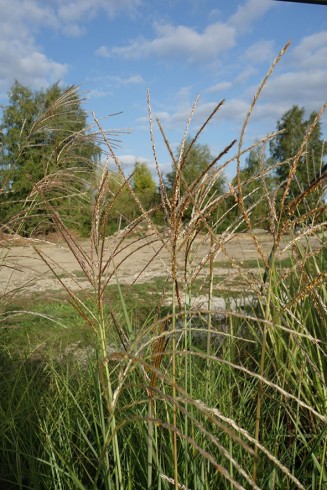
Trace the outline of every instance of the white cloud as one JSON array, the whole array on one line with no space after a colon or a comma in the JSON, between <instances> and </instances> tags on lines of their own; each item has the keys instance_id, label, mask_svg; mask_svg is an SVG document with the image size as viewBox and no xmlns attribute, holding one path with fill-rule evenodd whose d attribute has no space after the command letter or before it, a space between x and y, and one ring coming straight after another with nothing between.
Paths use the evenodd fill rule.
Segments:
<instances>
[{"instance_id":1,"label":"white cloud","mask_svg":"<svg viewBox=\"0 0 328 490\"><path fill-rule=\"evenodd\" d=\"M88 18L93 18L97 10L102 2L95 0L91 2L87 0L74 0L72 1L61 1L57 11L59 18L66 23L74 23L79 20L84 16L88 15Z\"/></svg>"},{"instance_id":2,"label":"white cloud","mask_svg":"<svg viewBox=\"0 0 328 490\"><path fill-rule=\"evenodd\" d=\"M137 160L137 157L134 155L122 155L118 156L119 161L126 166L134 166Z\"/></svg>"},{"instance_id":3,"label":"white cloud","mask_svg":"<svg viewBox=\"0 0 328 490\"><path fill-rule=\"evenodd\" d=\"M241 99L232 99L226 101L216 114L214 118L217 122L239 122L243 121L250 104ZM157 118L164 124L166 128L174 128L178 127L183 128L189 118L191 110L191 105L188 107L179 107L171 112L167 111L158 112L154 111ZM209 101L198 104L192 120L192 126L193 126L203 123L217 105L217 101ZM145 122L146 118L140 118L138 122Z\"/></svg>"},{"instance_id":4,"label":"white cloud","mask_svg":"<svg viewBox=\"0 0 328 490\"><path fill-rule=\"evenodd\" d=\"M270 9L274 6L274 2L271 0L247 0L244 4L239 6L235 14L230 17L228 24L236 29L240 33L245 33L251 30L253 23L260 18Z\"/></svg>"},{"instance_id":5,"label":"white cloud","mask_svg":"<svg viewBox=\"0 0 328 490\"><path fill-rule=\"evenodd\" d=\"M256 68L250 65L247 65L239 74L235 79L235 83L244 83L251 77L257 73L258 71Z\"/></svg>"},{"instance_id":6,"label":"white cloud","mask_svg":"<svg viewBox=\"0 0 328 490\"><path fill-rule=\"evenodd\" d=\"M308 70L321 68L325 68L327 63L327 32L319 32L312 35L304 37L299 44L295 47L291 53L290 60L293 65L298 69L303 69Z\"/></svg>"},{"instance_id":7,"label":"white cloud","mask_svg":"<svg viewBox=\"0 0 328 490\"><path fill-rule=\"evenodd\" d=\"M15 79L17 79L35 89L39 89L62 78L68 69L66 65L55 61L46 56L37 45L34 38L34 34L40 24L45 26L54 27L55 23L48 9L39 6L38 2L31 0L22 1L14 0L7 2L4 0L0 0L0 90L7 91Z\"/></svg>"},{"instance_id":8,"label":"white cloud","mask_svg":"<svg viewBox=\"0 0 328 490\"><path fill-rule=\"evenodd\" d=\"M159 119L160 122L169 121L171 117L171 115L166 111L156 111L155 114L156 118ZM140 120L140 121L149 123L148 122L149 120L148 116L144 116L138 120Z\"/></svg>"},{"instance_id":9,"label":"white cloud","mask_svg":"<svg viewBox=\"0 0 328 490\"><path fill-rule=\"evenodd\" d=\"M148 159L141 156L131 155L132 154L128 154L126 155L117 155L117 158L122 166L122 167L125 173L126 171L127 176L133 172L136 162L142 163L146 163L150 170L153 166L152 162ZM104 163L107 163L109 169L114 171L118 170L117 166L114 159L112 157L108 157Z\"/></svg>"},{"instance_id":10,"label":"white cloud","mask_svg":"<svg viewBox=\"0 0 328 490\"><path fill-rule=\"evenodd\" d=\"M304 37L296 47L290 50L280 63L277 71L275 71L266 84L252 115L252 121L262 123L264 121L274 129L277 121L293 104L305 107L306 111L310 112L319 110L325 101L327 88L326 57L326 33L317 33L310 36ZM259 85L253 85L246 90L245 95L250 102Z\"/></svg>"},{"instance_id":11,"label":"white cloud","mask_svg":"<svg viewBox=\"0 0 328 490\"><path fill-rule=\"evenodd\" d=\"M110 51L108 47L104 45L103 45L96 49L95 54L98 56L108 58L110 57Z\"/></svg>"},{"instance_id":12,"label":"white cloud","mask_svg":"<svg viewBox=\"0 0 328 490\"><path fill-rule=\"evenodd\" d=\"M119 76L111 76L107 77L107 80L112 84L114 84L118 86L130 85L134 85L139 84L144 82L144 80L142 76L138 74L124 78Z\"/></svg>"},{"instance_id":13,"label":"white cloud","mask_svg":"<svg viewBox=\"0 0 328 490\"><path fill-rule=\"evenodd\" d=\"M220 110L217 116L221 122L229 121L230 122L234 122L240 124L243 122L248 110L250 105L250 101L235 98L236 99L227 100Z\"/></svg>"},{"instance_id":14,"label":"white cloud","mask_svg":"<svg viewBox=\"0 0 328 490\"><path fill-rule=\"evenodd\" d=\"M326 33L320 32L312 35L304 37L296 47L289 52L281 63L279 72L273 74L264 88L262 98L265 103L286 107L286 111L293 104L303 106L310 111L319 109L323 104L326 99L327 87L326 56L327 56L326 37ZM285 70L281 74L281 68Z\"/></svg>"},{"instance_id":15,"label":"white cloud","mask_svg":"<svg viewBox=\"0 0 328 490\"><path fill-rule=\"evenodd\" d=\"M259 101L257 103L251 117L251 123L259 123L267 125L264 132L274 130L277 120L294 104L298 104L305 107L308 111L317 110L320 108L324 100L322 90L320 95L320 84L322 88L324 78L324 73L314 73L307 77L305 75L300 78L300 74L295 72L280 75L268 82ZM217 124L222 124L227 125L232 123L235 127L240 129L243 122L249 109L252 99L257 87L254 87L248 91L248 95L240 98L227 99L214 118ZM165 129L182 128L186 122L190 114L191 105L189 108L185 107L179 107L175 110L169 111L155 112L156 115L163 124ZM218 102L208 101L198 105L192 121L192 128L204 122L205 120L215 107ZM139 122L146 122L146 117L144 120Z\"/></svg>"},{"instance_id":16,"label":"white cloud","mask_svg":"<svg viewBox=\"0 0 328 490\"><path fill-rule=\"evenodd\" d=\"M64 77L68 69L67 65L55 61L49 58L34 45L33 40L27 36L21 39L18 36L16 40L0 38L0 90L7 91L15 79L21 81L25 84L35 89L39 89L43 88L49 84L58 81Z\"/></svg>"},{"instance_id":17,"label":"white cloud","mask_svg":"<svg viewBox=\"0 0 328 490\"><path fill-rule=\"evenodd\" d=\"M318 33L303 38L298 45L285 56L279 66L267 82L251 117L251 128L253 122L259 132L274 130L277 120L294 104L302 106L309 112L319 109L325 101L327 84L326 61L326 33ZM273 46L271 41L253 44L245 53L249 63L235 79L233 83L226 80L217 83L207 88L205 92L208 97L215 92L232 88L238 83L242 83L259 71L250 63L254 59L271 61L273 57ZM254 95L258 87L258 83L248 88L240 96L226 101L215 117L216 123L232 124L240 128L248 111ZM177 100L175 105L171 103L161 107L161 112L154 111L166 129L183 128L190 114L192 99L188 98ZM202 123L214 108L217 102L210 100L198 104L192 123L192 126ZM189 94L191 90L183 89L182 93Z\"/></svg>"},{"instance_id":18,"label":"white cloud","mask_svg":"<svg viewBox=\"0 0 328 490\"><path fill-rule=\"evenodd\" d=\"M54 0L46 2L34 0L0 0L0 90L6 92L16 78L33 89L39 89L63 78L67 72L68 66L50 58L37 44L37 34L42 29L51 29L71 37L81 36L85 31L84 23L101 11L111 18L121 13L125 15L134 15L143 0L92 0Z\"/></svg>"},{"instance_id":19,"label":"white cloud","mask_svg":"<svg viewBox=\"0 0 328 490\"><path fill-rule=\"evenodd\" d=\"M86 29L82 26L79 25L75 23L70 23L72 24L66 24L62 26L62 29L63 33L69 37L75 38L80 37L86 33Z\"/></svg>"},{"instance_id":20,"label":"white cloud","mask_svg":"<svg viewBox=\"0 0 328 490\"><path fill-rule=\"evenodd\" d=\"M314 109L318 109L323 103L326 97L327 77L325 69L316 69L316 70L300 72L296 71L293 71L281 74L272 79L264 89L263 96L267 99L282 101L289 100L289 105L296 104L308 107L312 105Z\"/></svg>"},{"instance_id":21,"label":"white cloud","mask_svg":"<svg viewBox=\"0 0 328 490\"><path fill-rule=\"evenodd\" d=\"M69 23L74 23L86 18L91 18L95 16L98 11L102 10L111 18L122 12L127 15L135 15L139 6L142 4L142 0L91 0L56 0L59 5L58 10L58 17L63 21Z\"/></svg>"},{"instance_id":22,"label":"white cloud","mask_svg":"<svg viewBox=\"0 0 328 490\"><path fill-rule=\"evenodd\" d=\"M35 51L26 55L24 58L20 60L19 65L26 78L29 82L33 80L36 84L38 79L40 87L43 80L47 80L49 76L53 79L59 79L63 77L66 72L67 66L53 61L45 56L45 54Z\"/></svg>"},{"instance_id":23,"label":"white cloud","mask_svg":"<svg viewBox=\"0 0 328 490\"><path fill-rule=\"evenodd\" d=\"M127 59L138 59L151 56L168 57L185 57L188 61L205 60L213 59L223 52L231 48L235 45L235 29L225 24L217 22L208 26L200 33L193 29L182 25L174 26L171 24L154 24L155 36L152 40L138 39L126 46L116 46L111 49L111 54L117 56Z\"/></svg>"},{"instance_id":24,"label":"white cloud","mask_svg":"<svg viewBox=\"0 0 328 490\"><path fill-rule=\"evenodd\" d=\"M136 84L144 83L144 80L142 76L140 75L134 75L124 79L121 77L119 77L120 81L123 85L131 84L135 85Z\"/></svg>"},{"instance_id":25,"label":"white cloud","mask_svg":"<svg viewBox=\"0 0 328 490\"><path fill-rule=\"evenodd\" d=\"M273 47L274 44L273 41L268 41L263 40L257 42L253 44L245 51L244 56L246 60L252 63L256 64L261 62L266 61L270 63L273 61L275 53Z\"/></svg>"},{"instance_id":26,"label":"white cloud","mask_svg":"<svg viewBox=\"0 0 328 490\"><path fill-rule=\"evenodd\" d=\"M111 92L105 90L99 89L92 89L94 90L89 90L88 93L89 97L93 97L91 98L98 97L103 97L107 96L112 95Z\"/></svg>"},{"instance_id":27,"label":"white cloud","mask_svg":"<svg viewBox=\"0 0 328 490\"><path fill-rule=\"evenodd\" d=\"M236 37L240 34L248 31L254 22L265 14L273 5L272 0L247 0L243 5L239 6L236 12L225 23L217 21L211 23L201 32L193 28L183 25L173 25L169 23L154 23L154 36L152 39L138 38L126 45L122 46L113 46L110 51L104 49L102 54L106 56L110 55L120 57L127 59L140 59L150 57L168 58L172 59L177 57L184 58L188 61L197 61L202 60L209 61L213 61L217 60L218 56L235 46L236 42ZM271 55L270 47L268 43L265 46L265 54ZM261 57L264 58L264 50L258 47L257 50ZM220 12L215 10L216 15Z\"/></svg>"},{"instance_id":28,"label":"white cloud","mask_svg":"<svg viewBox=\"0 0 328 490\"><path fill-rule=\"evenodd\" d=\"M232 86L232 82L228 81L222 81L224 82L219 82L213 85L206 89L206 92L211 93L221 92L230 89Z\"/></svg>"},{"instance_id":29,"label":"white cloud","mask_svg":"<svg viewBox=\"0 0 328 490\"><path fill-rule=\"evenodd\" d=\"M221 15L221 10L217 8L215 8L211 10L208 15L208 18L214 20L212 19L216 19L220 17Z\"/></svg>"},{"instance_id":30,"label":"white cloud","mask_svg":"<svg viewBox=\"0 0 328 490\"><path fill-rule=\"evenodd\" d=\"M46 6L40 6L40 3L35 0L12 0L9 2L5 0L0 0L0 7L1 15L0 20L2 29L2 33L8 34L9 32L14 33L18 24L23 30L16 30L16 35L20 37L22 33L26 33L32 27L34 27L40 24L55 27L56 25L56 20L51 9ZM26 27L28 23L30 27Z\"/></svg>"},{"instance_id":31,"label":"white cloud","mask_svg":"<svg viewBox=\"0 0 328 490\"><path fill-rule=\"evenodd\" d=\"M180 88L175 95L176 100L181 103L182 102L186 102L186 100L189 104L190 97L192 92L192 87L191 85L187 85Z\"/></svg>"},{"instance_id":32,"label":"white cloud","mask_svg":"<svg viewBox=\"0 0 328 490\"><path fill-rule=\"evenodd\" d=\"M97 96L112 95L114 88L118 88L126 86L137 85L144 83L143 77L139 74L135 74L128 76L124 77L115 75L110 75L99 77L88 77L87 80L93 84L96 83L97 85L97 89L91 91L91 94Z\"/></svg>"},{"instance_id":33,"label":"white cloud","mask_svg":"<svg viewBox=\"0 0 328 490\"><path fill-rule=\"evenodd\" d=\"M135 155L131 154L125 155L116 155L121 165L126 177L128 177L133 173L136 162L141 163L145 163L149 169L156 183L158 180L158 176L156 166L154 160L150 158ZM164 175L172 170L172 161L160 161L160 168L163 176ZM112 157L111 157L102 162L103 166L107 163L109 170L116 172L118 171L117 165Z\"/></svg>"}]
</instances>

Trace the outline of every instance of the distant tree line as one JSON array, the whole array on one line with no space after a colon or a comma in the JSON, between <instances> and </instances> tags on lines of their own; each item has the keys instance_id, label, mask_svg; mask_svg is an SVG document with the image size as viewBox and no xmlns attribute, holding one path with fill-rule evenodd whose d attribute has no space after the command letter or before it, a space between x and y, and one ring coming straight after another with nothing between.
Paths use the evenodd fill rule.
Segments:
<instances>
[{"instance_id":1,"label":"distant tree line","mask_svg":"<svg viewBox=\"0 0 328 490\"><path fill-rule=\"evenodd\" d=\"M0 221L6 232L17 231L26 235L46 234L54 230L53 209L59 212L67 226L86 236L90 232L91 218L90 206L95 198L94 194L99 178L99 165L101 158L101 149L97 136L87 128L87 115L82 106L82 102L74 87L65 89L56 84L44 90L34 92L16 81L9 94L9 103L2 113L0 128ZM251 150L241 171L230 183L235 192L220 201L214 197L227 193L227 184L223 172L217 172L217 165L213 165L206 179L211 178L206 197L201 203L208 211L206 217L213 224L218 223L217 230L222 231L240 212L240 193L253 225L268 228L270 215L268 195L274 196L277 210L283 195L286 207L299 196L306 196L297 206L297 213L310 214L322 197L318 192L311 192L307 197L307 190L322 171L327 150L326 142L322 138L320 121L314 127L300 156L295 175L290 176L293 159L299 150L307 132L318 115L314 112L306 119L304 109L294 105L277 123L277 130L281 131L270 141L268 151L261 143ZM137 162L127 185L119 172L109 172L107 199L113 201L108 219L107 233L111 233L133 221L145 210L152 211L152 217L158 224L165 223L158 186L145 163ZM182 156L181 177L178 193L195 192L193 185L215 159L208 146L197 143L193 144L191 139L187 139ZM169 197L173 194L177 169L175 164L165 178L165 189ZM190 204L184 211L184 220L191 219L193 210ZM284 196L284 186L293 177L288 194ZM176 162L181 152L179 147L174 158ZM326 219L322 213L316 219ZM138 206L132 194L138 198ZM201 181L196 188L201 189Z\"/></svg>"}]
</instances>

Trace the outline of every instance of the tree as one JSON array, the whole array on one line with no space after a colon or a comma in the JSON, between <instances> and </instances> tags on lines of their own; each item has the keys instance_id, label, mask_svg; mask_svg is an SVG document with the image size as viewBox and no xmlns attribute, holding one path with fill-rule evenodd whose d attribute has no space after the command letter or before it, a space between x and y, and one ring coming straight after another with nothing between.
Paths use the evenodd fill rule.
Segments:
<instances>
[{"instance_id":1,"label":"tree","mask_svg":"<svg viewBox=\"0 0 328 490\"><path fill-rule=\"evenodd\" d=\"M156 200L156 184L153 178L149 169L145 163L136 162L134 171L133 180L133 187L136 194L139 199L145 210L149 210L154 204Z\"/></svg>"},{"instance_id":2,"label":"tree","mask_svg":"<svg viewBox=\"0 0 328 490\"><path fill-rule=\"evenodd\" d=\"M1 131L3 135L2 141L1 168L1 189L18 193L22 192L26 195L29 190L31 190L31 186L28 182L28 172L20 171L22 167L22 163L18 161L28 140L28 133L33 124L33 120L37 112L37 105L32 93L28 88L23 86L16 81L10 93L10 105L4 110L2 118ZM28 153L25 147L25 165L30 166L32 171L35 169L31 152Z\"/></svg>"},{"instance_id":3,"label":"tree","mask_svg":"<svg viewBox=\"0 0 328 490\"><path fill-rule=\"evenodd\" d=\"M214 158L208 146L203 144L195 143L190 151L189 148L192 140L188 137L185 144L184 155L189 149L187 160L183 165L182 175L185 182L188 186L202 173L213 160ZM176 172L174 167L172 171L166 175L166 184L168 191L172 190ZM221 192L223 191L224 181L223 177L218 179L215 189ZM180 153L181 147L179 147L176 153L176 159L178 159ZM182 193L184 192L182 188Z\"/></svg>"},{"instance_id":4,"label":"tree","mask_svg":"<svg viewBox=\"0 0 328 490\"><path fill-rule=\"evenodd\" d=\"M214 159L208 146L196 142L190 149L191 139L187 137L182 158L182 176L184 183L181 183L180 190L182 196L186 191L185 186L189 187L203 174ZM219 195L223 194L225 181L223 175L217 175L214 183L209 190L207 196L207 200L215 195ZM166 175L166 187L168 194L172 193L176 176L176 170L174 166L172 171ZM189 219L191 212L191 206L185 211L185 218ZM207 176L214 175L214 167L207 172ZM181 147L179 147L176 153L176 161L178 160L181 149Z\"/></svg>"},{"instance_id":5,"label":"tree","mask_svg":"<svg viewBox=\"0 0 328 490\"><path fill-rule=\"evenodd\" d=\"M33 216L21 226L26 234L51 231L53 226L45 205L45 199L58 209L65 211L70 220L78 227L82 222L81 218L86 213L81 213L75 196L80 191L87 191L84 178L89 172L93 172L101 151L86 129L86 114L81 107L81 101L74 86L64 90L56 84L43 91L34 92L16 81L9 94L9 103L3 112L0 130L3 133L0 170L0 183L2 191L0 195L0 216L3 223L11 223L11 228L17 228L14 218L20 214L24 204L29 203L33 208ZM38 192L35 191L38 183Z\"/></svg>"},{"instance_id":6,"label":"tree","mask_svg":"<svg viewBox=\"0 0 328 490\"><path fill-rule=\"evenodd\" d=\"M269 224L269 207L266 194L272 193L274 186L274 178L269 171L268 166L268 162L265 156L265 149L264 145L259 145L251 149L245 163L245 167L240 172L239 177L244 204L246 210L250 217L251 225L259 227L268 228ZM232 182L232 186L236 187L238 183L237 175ZM235 213L239 211L235 207Z\"/></svg>"},{"instance_id":7,"label":"tree","mask_svg":"<svg viewBox=\"0 0 328 490\"><path fill-rule=\"evenodd\" d=\"M116 171L109 171L107 183L107 190L106 203L104 208L110 212L106 211L108 215L106 233L111 234L124 227L134 219L135 205L129 189L127 185L124 185L124 180L121 174Z\"/></svg>"},{"instance_id":8,"label":"tree","mask_svg":"<svg viewBox=\"0 0 328 490\"><path fill-rule=\"evenodd\" d=\"M283 192L284 187L288 178L293 159L299 150L307 132L317 116L317 112L312 112L308 120L305 119L305 110L296 105L284 114L277 124L277 130L284 130L284 132L276 136L270 143L271 161L276 164L282 164L277 166L276 173L278 184L282 189L278 195L278 201ZM327 147L326 142L322 139L321 126L319 121L314 128L306 143L305 150L305 155L302 155L297 166L296 173L291 183L287 199L287 203L291 201L304 192L320 172L323 166L323 159L327 153ZM310 208L316 205L319 196L314 193L307 197L307 202L303 201L299 208L299 212L304 213Z\"/></svg>"}]
</instances>

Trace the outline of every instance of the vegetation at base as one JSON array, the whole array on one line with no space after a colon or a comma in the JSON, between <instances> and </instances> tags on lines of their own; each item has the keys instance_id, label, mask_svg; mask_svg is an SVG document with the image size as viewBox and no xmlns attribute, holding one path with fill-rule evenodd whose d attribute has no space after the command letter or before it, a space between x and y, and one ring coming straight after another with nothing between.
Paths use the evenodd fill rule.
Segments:
<instances>
[{"instance_id":1,"label":"vegetation at base","mask_svg":"<svg viewBox=\"0 0 328 490\"><path fill-rule=\"evenodd\" d=\"M12 231L26 235L38 209L47 211L47 220L57 229L89 287L80 293L68 287L62 268L60 276L42 247L34 248L62 287L60 292L47 295L18 296L16 284L8 284L0 303L0 488L109 490L226 489L323 489L327 487L326 460L326 231L322 197L325 192L322 155L314 168L321 170L300 186L303 173L296 173L299 165L311 165L302 155L317 131L322 110L301 128L306 133L289 157L289 172L278 187L270 179L286 162L262 162L262 145L276 140L277 133L264 137L252 146L245 172L240 167L245 129L265 82L288 47L284 47L255 95L235 149L235 142L228 143L217 157L207 159L187 183L187 155L198 147L198 137L222 106L220 102L193 139L187 139L187 130L176 156L159 122L160 129L172 161L171 188L167 187L159 166L153 132L150 96L148 100L151 140L161 193L155 198L149 171L137 164L134 176L125 174L113 148L115 142L99 126L92 138L102 138L109 158L117 163L117 173L103 166L93 172L93 186L64 187L63 202L69 198L89 204L83 208L91 229L87 247L72 233L64 206L53 206L54 175L64 178L65 173L43 175L24 198L24 206L13 215L3 215L2 233ZM125 286L117 280L123 260L136 260L136 252L145 248L153 253L141 271L142 275L161 250L166 250L168 276L138 285ZM236 232L246 232L259 256L257 274L232 256L229 245ZM241 291L225 289L225 308L216 308L215 302L230 276L216 275L218 260L235 272ZM273 245L269 251L261 245L255 226L262 221L261 204L266 211L266 224ZM237 177L227 190L220 187L222 172L230 162L237 163ZM107 249L106 234L116 219L119 231ZM118 203L133 199L134 214L122 213ZM7 247L2 247L0 268L10 267ZM77 92L69 90L61 93L69 107ZM75 170L76 158L66 160L68 173ZM7 180L6 196L10 199L14 183ZM255 168L260 191L247 167ZM206 298L200 307L191 300L196 296ZM27 237L23 244L35 246L35 242ZM90 143L88 132L77 132ZM280 250L290 251L287 260ZM35 149L24 146L27 155ZM196 253L201 243L202 254Z\"/></svg>"},{"instance_id":2,"label":"vegetation at base","mask_svg":"<svg viewBox=\"0 0 328 490\"><path fill-rule=\"evenodd\" d=\"M130 369L123 388L119 392L119 400L115 411L119 432L123 478L122 488L171 488L165 477L173 474L171 410L174 402L178 409L176 424L179 429L178 471L180 482L188 482L188 488L230 488L230 484L217 470L210 457L227 469L236 482L247 488L247 482L238 469L240 465L251 478L254 458L249 438L255 429L257 385L255 376L259 368L263 319L261 313L249 310L247 316L232 316L230 322L231 333L222 344L218 355L211 346L211 356L206 357L206 347L194 339L189 347L193 359L188 369L188 394L184 392L186 359L184 355L178 353L176 378L181 399L172 400L172 380L164 374L170 365L171 348L165 353L159 378L154 387L154 408L157 421L154 426L153 486L149 487L147 472L147 450L149 439L148 397L142 369L148 370L154 361L151 347L143 349L134 368ZM70 339L76 351L69 351L63 359L60 355L60 347L49 356L35 356L33 350L23 356L21 350L8 350L8 337L1 337L1 478L2 488L58 488L59 483L65 488L107 488L108 468L103 454L106 449L113 472L112 443L107 442L109 422L102 382L99 378L99 359L94 351L83 350L77 340L83 343L87 329L79 330L80 337ZM325 331L322 327L324 305L313 309L313 297L290 305L287 312L280 304L281 300L292 302L304 288L304 272L294 271L287 288L282 287L280 277L272 278L271 286L270 321L266 350L265 381L261 414L261 443L269 453L259 452L257 484L259 488L296 488L285 473L287 467L305 488L325 488L325 424L315 413L325 414L325 388L326 358L324 353ZM130 347L124 362L124 353L108 358L114 390L120 387L122 372L134 350ZM326 257L323 249L321 256L310 260L304 267L315 278L316 269L325 265ZM68 328L73 329L78 316L61 313L56 317L65 320ZM324 301L323 286L315 292ZM48 303L48 316L57 312ZM186 429L191 440L183 439ZM296 399L288 398L291 393L298 394ZM146 321L143 328L146 332L150 323ZM268 459L268 453L279 460Z\"/></svg>"},{"instance_id":3,"label":"vegetation at base","mask_svg":"<svg viewBox=\"0 0 328 490\"><path fill-rule=\"evenodd\" d=\"M78 343L80 347L94 346L96 339L93 333L71 303L69 295L59 291L46 293L35 293L9 302L1 307L1 325L2 329L1 340L7 347L7 352L14 356L18 354L23 357L51 359L53 357L59 357L71 344ZM121 285L120 289L125 299L126 307L133 321L133 325L136 335L149 318L153 317L164 288L165 279L159 278L149 282L132 286ZM118 322L122 322L121 295L115 284L107 287L106 293L104 298L106 303L104 310L108 323L108 336L111 337L110 331L113 327L110 311L115 311L115 317ZM78 293L79 298L88 308L96 313L93 297L87 290ZM117 342L116 338L112 336L112 342Z\"/></svg>"}]
</instances>

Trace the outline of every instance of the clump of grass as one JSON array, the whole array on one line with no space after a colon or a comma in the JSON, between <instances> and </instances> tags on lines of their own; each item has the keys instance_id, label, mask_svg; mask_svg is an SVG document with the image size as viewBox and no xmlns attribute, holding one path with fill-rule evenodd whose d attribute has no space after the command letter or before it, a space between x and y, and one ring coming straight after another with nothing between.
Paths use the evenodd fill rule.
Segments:
<instances>
[{"instance_id":1,"label":"clump of grass","mask_svg":"<svg viewBox=\"0 0 328 490\"><path fill-rule=\"evenodd\" d=\"M325 387L326 373L325 238L322 225L298 222L302 234L294 235L293 213L309 193L302 194L287 206L291 213L280 212L268 190L263 195L270 211L271 252L266 253L254 231L241 180L224 195L216 196L211 193L216 177L232 162L236 161L240 172L240 156L251 148L243 149L243 137L254 106L269 75L285 51L285 47L274 62L255 96L242 128L236 153L228 157L236 142L229 143L200 175L188 186L184 180L183 171L189 151L224 102L219 103L184 152L190 122L197 107L196 99L182 140L180 156L176 159L161 123L157 123L176 171L172 195L167 194L157 157L150 100L148 95L150 134L161 191L161 206L168 228L165 234L152 218L158 209L145 210L115 154L112 143L95 118L109 158L114 159L123 180L114 197L109 191L109 171L104 166L92 206L92 227L88 250L82 246L50 203L46 203L53 221L90 287L82 293L69 289L65 274L60 274L39 246L32 245L57 279L74 315L64 321L68 329L76 321L82 332L91 331L95 349L85 364L28 357L22 363L6 346L3 334L1 381L3 397L0 420L1 482L8 488L152 489L271 488L324 488L326 484ZM151 261L156 259L163 248L169 252L168 278L157 285L159 293L138 319L131 303L131 293L119 281L120 264L144 247L155 247ZM214 309L216 287L215 266L219 256L243 280L244 290L255 299L238 310L234 296L226 297L226 309ZM138 218L122 229L110 250L105 240L108 221L116 199L127 187L140 211ZM229 242L241 227L246 227L258 253L259 274L251 274L229 253ZM216 233L226 216L219 216L215 224L210 217L220 202L233 197L240 213L222 234ZM291 170L282 195L285 200L312 126L291 164ZM193 302L198 283L207 296L206 304L199 308ZM135 232L145 222L149 230L141 239ZM3 317L8 322L14 322L13 310L7 307ZM195 251L199 244L208 249L198 261ZM33 191L46 196L46 180ZM127 239L134 244L125 255ZM186 223L185 214L191 210L191 219ZM261 139L259 144L272 138L274 134ZM146 271L147 266L141 266L140 275ZM142 298L144 285L140 287L140 303ZM199 343L200 333L206 341Z\"/></svg>"}]
</instances>

